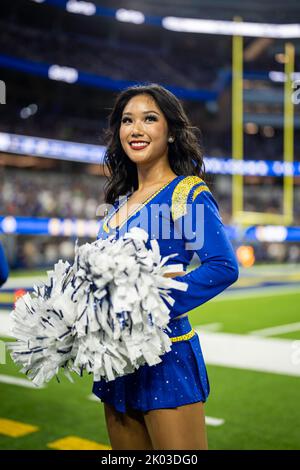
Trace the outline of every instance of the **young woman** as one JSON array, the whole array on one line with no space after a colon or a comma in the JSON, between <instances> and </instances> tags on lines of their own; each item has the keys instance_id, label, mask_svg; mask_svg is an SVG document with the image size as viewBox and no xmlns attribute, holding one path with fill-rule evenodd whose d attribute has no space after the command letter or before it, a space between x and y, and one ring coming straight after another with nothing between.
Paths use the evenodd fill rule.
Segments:
<instances>
[{"instance_id":1,"label":"young woman","mask_svg":"<svg viewBox=\"0 0 300 470\"><path fill-rule=\"evenodd\" d=\"M6 281L8 277L9 272L9 268L1 242L0 243L0 286L4 284Z\"/></svg>"},{"instance_id":2,"label":"young woman","mask_svg":"<svg viewBox=\"0 0 300 470\"><path fill-rule=\"evenodd\" d=\"M135 226L143 227L149 234L149 239L157 238L162 256L177 253L168 263L183 264L184 272L174 274L177 280L189 284L186 292L171 290L175 303L170 308L171 351L162 357L162 362L152 367L145 365L133 373L109 382L102 381L94 382L93 392L104 402L106 421L112 449L207 449L204 406L210 391L209 383L198 337L189 323L187 312L202 304L222 291L238 278L238 267L234 253L225 233L215 200L204 181L203 156L195 131L191 126L181 104L173 94L157 84L134 86L120 93L111 112L109 126L109 138L105 161L110 171L105 201L113 206L100 225L99 239L111 236L119 237ZM186 275L185 271L195 251L199 256L202 265Z\"/></svg>"}]
</instances>

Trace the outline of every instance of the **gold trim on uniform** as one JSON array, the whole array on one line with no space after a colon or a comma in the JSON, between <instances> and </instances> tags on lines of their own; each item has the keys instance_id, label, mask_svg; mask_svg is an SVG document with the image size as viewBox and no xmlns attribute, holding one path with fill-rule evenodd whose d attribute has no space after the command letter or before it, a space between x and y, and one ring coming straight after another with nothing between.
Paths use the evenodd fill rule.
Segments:
<instances>
[{"instance_id":1,"label":"gold trim on uniform","mask_svg":"<svg viewBox=\"0 0 300 470\"><path fill-rule=\"evenodd\" d=\"M140 204L138 208L128 214L127 218L118 226L113 228L114 231L117 228L119 231L128 221L130 219L138 212L139 212L156 196L166 187L174 181L177 177L172 180L166 183L160 188L151 195L141 204ZM102 228L106 233L110 233L110 228L108 224L114 215L128 202L128 198L125 198L124 202L114 209L112 213L104 220Z\"/></svg>"},{"instance_id":2,"label":"gold trim on uniform","mask_svg":"<svg viewBox=\"0 0 300 470\"><path fill-rule=\"evenodd\" d=\"M206 185L202 185L198 187L197 187L194 192L192 200L194 201L199 194L204 191L209 192L209 190L207 186Z\"/></svg>"},{"instance_id":3,"label":"gold trim on uniform","mask_svg":"<svg viewBox=\"0 0 300 470\"><path fill-rule=\"evenodd\" d=\"M193 329L188 333L180 336L175 337L171 337L170 336L171 342L175 342L184 341L191 339L195 334L195 330Z\"/></svg>"},{"instance_id":4,"label":"gold trim on uniform","mask_svg":"<svg viewBox=\"0 0 300 470\"><path fill-rule=\"evenodd\" d=\"M109 230L107 226L107 221L103 222L103 227L102 225L103 230L107 233L109 233Z\"/></svg>"},{"instance_id":5,"label":"gold trim on uniform","mask_svg":"<svg viewBox=\"0 0 300 470\"><path fill-rule=\"evenodd\" d=\"M200 177L196 176L187 176L176 185L173 192L172 199L171 214L174 221L187 213L187 203L190 192L196 185L203 183L203 185L196 188L195 192L193 196L193 201L197 195L203 191L209 191L208 187L206 186L204 182Z\"/></svg>"}]
</instances>

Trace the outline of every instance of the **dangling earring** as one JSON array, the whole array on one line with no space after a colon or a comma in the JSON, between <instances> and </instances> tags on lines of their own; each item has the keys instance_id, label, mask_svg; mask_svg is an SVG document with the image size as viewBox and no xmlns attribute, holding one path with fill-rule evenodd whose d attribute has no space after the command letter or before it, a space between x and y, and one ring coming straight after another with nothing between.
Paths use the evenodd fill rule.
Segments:
<instances>
[{"instance_id":1,"label":"dangling earring","mask_svg":"<svg viewBox=\"0 0 300 470\"><path fill-rule=\"evenodd\" d=\"M175 138L171 136L168 138L168 142L171 143L173 143L175 139L173 139Z\"/></svg>"}]
</instances>

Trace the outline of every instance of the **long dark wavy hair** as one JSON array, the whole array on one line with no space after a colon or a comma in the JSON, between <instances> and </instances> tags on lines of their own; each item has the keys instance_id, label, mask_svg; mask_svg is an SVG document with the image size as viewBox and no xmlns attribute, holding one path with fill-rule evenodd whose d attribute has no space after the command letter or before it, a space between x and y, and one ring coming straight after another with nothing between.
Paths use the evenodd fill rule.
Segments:
<instances>
[{"instance_id":1,"label":"long dark wavy hair","mask_svg":"<svg viewBox=\"0 0 300 470\"><path fill-rule=\"evenodd\" d=\"M192 175L198 176L204 179L205 173L201 140L201 131L196 127L191 126L190 122L180 102L175 95L163 87L157 84L149 84L145 85L138 85L130 87L124 90L117 96L112 110L109 116L109 126L105 133L107 148L104 158L104 164L108 167L110 175L104 189L106 203L113 204L119 196L124 195L137 189L138 185L137 167L135 163L131 161L123 149L119 137L119 132L123 110L130 99L139 94L146 94L151 96L165 116L168 126L169 134L175 137L175 141L168 144L168 158L170 166L175 174L187 176Z\"/></svg>"}]
</instances>

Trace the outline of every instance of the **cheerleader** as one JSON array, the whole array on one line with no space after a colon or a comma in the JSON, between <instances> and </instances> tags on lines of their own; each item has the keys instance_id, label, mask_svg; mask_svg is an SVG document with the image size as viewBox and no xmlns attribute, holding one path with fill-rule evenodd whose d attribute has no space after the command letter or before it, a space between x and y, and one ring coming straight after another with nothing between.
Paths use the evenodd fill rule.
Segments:
<instances>
[{"instance_id":1,"label":"cheerleader","mask_svg":"<svg viewBox=\"0 0 300 470\"><path fill-rule=\"evenodd\" d=\"M4 284L6 281L8 277L9 273L9 268L3 248L1 242L0 243L0 286Z\"/></svg>"},{"instance_id":2,"label":"cheerleader","mask_svg":"<svg viewBox=\"0 0 300 470\"><path fill-rule=\"evenodd\" d=\"M94 381L93 392L104 404L107 429L113 449L207 449L204 406L210 392L210 386L198 336L192 328L188 318L188 312L211 299L237 280L238 266L232 247L225 233L216 202L205 182L204 175L203 155L195 128L191 127L182 105L173 94L157 84L131 87L120 93L116 100L109 119L108 142L105 158L110 174L105 191L106 200L111 206L101 224L98 238L121 237L133 227L140 227L147 231L150 239L157 238L162 256L178 253L170 262L183 265L185 272L175 273L175 279L188 285L187 292L173 290L172 295L175 302L171 307L169 329L172 349L162 357L162 362L154 366L144 365L133 373L108 381ZM188 273L186 269L195 252L200 258L201 266Z\"/></svg>"}]
</instances>

